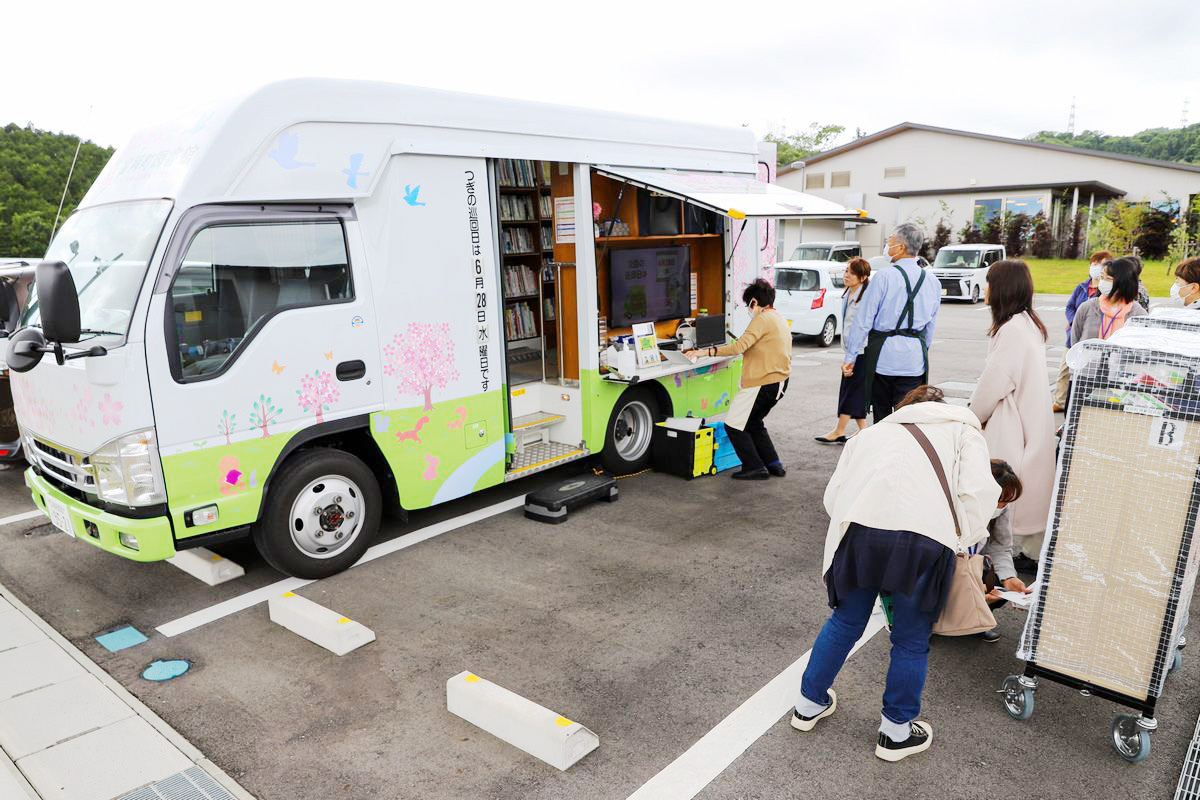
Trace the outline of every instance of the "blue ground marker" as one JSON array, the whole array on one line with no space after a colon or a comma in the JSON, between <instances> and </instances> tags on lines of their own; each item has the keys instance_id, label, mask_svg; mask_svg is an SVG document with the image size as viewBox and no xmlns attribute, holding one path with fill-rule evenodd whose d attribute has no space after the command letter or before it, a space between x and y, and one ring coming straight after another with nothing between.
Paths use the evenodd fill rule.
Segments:
<instances>
[{"instance_id":1,"label":"blue ground marker","mask_svg":"<svg viewBox=\"0 0 1200 800\"><path fill-rule=\"evenodd\" d=\"M142 674L143 679L158 682L167 681L179 677L188 671L191 665L185 660L156 660L146 667Z\"/></svg>"},{"instance_id":2,"label":"blue ground marker","mask_svg":"<svg viewBox=\"0 0 1200 800\"><path fill-rule=\"evenodd\" d=\"M98 643L110 652L116 652L136 646L148 641L147 637L135 628L131 626L126 626L95 637Z\"/></svg>"}]
</instances>

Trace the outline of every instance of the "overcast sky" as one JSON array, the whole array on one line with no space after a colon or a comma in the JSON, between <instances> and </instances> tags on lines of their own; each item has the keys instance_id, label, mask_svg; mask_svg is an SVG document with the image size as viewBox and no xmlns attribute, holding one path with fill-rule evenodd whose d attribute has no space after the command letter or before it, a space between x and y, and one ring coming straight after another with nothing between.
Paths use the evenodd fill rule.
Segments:
<instances>
[{"instance_id":1,"label":"overcast sky","mask_svg":"<svg viewBox=\"0 0 1200 800\"><path fill-rule=\"evenodd\" d=\"M103 145L119 145L138 128L189 107L281 78L308 76L371 79L750 127L760 134L820 121L873 132L905 120L1018 137L1043 129L1066 130L1072 98L1076 99L1076 131L1095 128L1115 135L1180 124L1185 98L1192 98L1189 122L1200 121L1200 3L1195 0L1141 0L1137 3L1077 0L781 2L754 0L730 3L605 0L597 3L444 0L418 4L403 0L322 2L70 0L56 3L10 2L3 13L8 47L0 93L0 121L81 135Z\"/></svg>"}]
</instances>

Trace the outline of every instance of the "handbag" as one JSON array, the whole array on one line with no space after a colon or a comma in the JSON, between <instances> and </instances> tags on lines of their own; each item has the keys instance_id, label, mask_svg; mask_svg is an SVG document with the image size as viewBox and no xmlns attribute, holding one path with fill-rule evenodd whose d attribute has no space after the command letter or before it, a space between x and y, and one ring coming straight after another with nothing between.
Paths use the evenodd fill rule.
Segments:
<instances>
[{"instance_id":1,"label":"handbag","mask_svg":"<svg viewBox=\"0 0 1200 800\"><path fill-rule=\"evenodd\" d=\"M961 529L954 506L951 491L942 465L933 446L925 435L914 423L901 423L919 443L929 459L944 492L954 523L959 544L959 551L956 556L954 573L944 609L933 627L933 634L945 636L963 636L990 630L996 626L996 620L985 599L986 592L983 579L985 557L981 555L971 555L961 550Z\"/></svg>"}]
</instances>

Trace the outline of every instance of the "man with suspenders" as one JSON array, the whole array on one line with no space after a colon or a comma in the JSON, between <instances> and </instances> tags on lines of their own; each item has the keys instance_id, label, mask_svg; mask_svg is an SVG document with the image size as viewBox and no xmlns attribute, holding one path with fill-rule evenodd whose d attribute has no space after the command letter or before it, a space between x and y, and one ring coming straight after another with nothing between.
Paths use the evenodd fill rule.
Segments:
<instances>
[{"instance_id":1,"label":"man with suspenders","mask_svg":"<svg viewBox=\"0 0 1200 800\"><path fill-rule=\"evenodd\" d=\"M867 370L865 390L876 423L892 413L895 405L907 392L928 381L928 348L932 343L936 318L941 299L940 283L919 266L916 257L923 243L924 233L912 223L903 223L895 228L886 241L885 252L894 264L873 274L852 324L844 333L848 338L847 353L857 353L866 341L861 368ZM853 358L841 367L845 376L853 375L854 363Z\"/></svg>"}]
</instances>

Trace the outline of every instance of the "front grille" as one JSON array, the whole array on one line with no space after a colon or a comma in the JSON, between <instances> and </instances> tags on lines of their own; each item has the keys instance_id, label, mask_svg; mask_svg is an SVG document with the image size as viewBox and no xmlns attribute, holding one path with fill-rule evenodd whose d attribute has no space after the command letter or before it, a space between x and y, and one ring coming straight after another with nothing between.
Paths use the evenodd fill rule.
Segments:
<instances>
[{"instance_id":1,"label":"front grille","mask_svg":"<svg viewBox=\"0 0 1200 800\"><path fill-rule=\"evenodd\" d=\"M95 492L95 482L90 464L84 456L41 439L34 437L32 450L27 455L44 473L69 487L85 492Z\"/></svg>"},{"instance_id":2,"label":"front grille","mask_svg":"<svg viewBox=\"0 0 1200 800\"><path fill-rule=\"evenodd\" d=\"M962 290L960 280L956 278L939 278L941 285L948 295L962 295Z\"/></svg>"}]
</instances>

